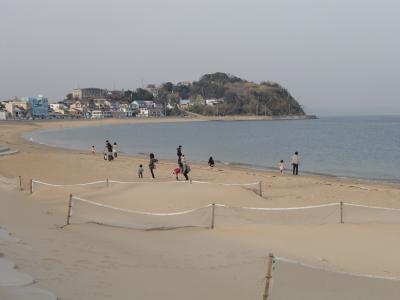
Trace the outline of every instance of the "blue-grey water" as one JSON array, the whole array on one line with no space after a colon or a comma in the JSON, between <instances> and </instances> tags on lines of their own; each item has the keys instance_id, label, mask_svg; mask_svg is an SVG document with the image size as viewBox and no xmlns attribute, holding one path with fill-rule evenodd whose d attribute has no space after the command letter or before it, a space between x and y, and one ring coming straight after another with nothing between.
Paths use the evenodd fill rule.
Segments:
<instances>
[{"instance_id":1,"label":"blue-grey water","mask_svg":"<svg viewBox=\"0 0 400 300\"><path fill-rule=\"evenodd\" d=\"M117 142L120 151L132 155L154 153L161 159L176 159L176 147L183 144L183 151L189 161L196 162L206 162L211 155L217 161L250 165L255 167L276 168L282 158L290 168L290 158L294 151L299 151L301 159L300 171L304 172L356 178L400 181L400 116L372 116L370 117L326 117L316 120L280 121L219 121L180 123L165 123L101 126L51 130L30 133L26 137L36 142L66 148L90 150L91 145L95 145L98 152L102 152L104 148L104 141Z\"/></svg>"}]
</instances>

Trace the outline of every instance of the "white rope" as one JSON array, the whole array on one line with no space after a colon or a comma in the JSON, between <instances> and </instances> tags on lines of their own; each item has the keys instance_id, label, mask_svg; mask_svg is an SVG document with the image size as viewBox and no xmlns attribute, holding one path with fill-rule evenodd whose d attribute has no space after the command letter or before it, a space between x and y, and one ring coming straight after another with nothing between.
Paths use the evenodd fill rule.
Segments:
<instances>
[{"instance_id":1,"label":"white rope","mask_svg":"<svg viewBox=\"0 0 400 300\"><path fill-rule=\"evenodd\" d=\"M400 281L400 278L396 277L385 276L381 276L368 274L363 274L348 272L343 271L331 270L321 267L304 263L298 261L283 257L274 256L274 259L288 263L296 264L300 266L317 270L320 270L328 272L346 275L360 277L375 279L379 279L396 281Z\"/></svg>"},{"instance_id":2,"label":"white rope","mask_svg":"<svg viewBox=\"0 0 400 300\"><path fill-rule=\"evenodd\" d=\"M232 208L244 209L251 210L273 211L278 211L293 210L297 210L312 209L326 207L338 206L341 204L339 203L331 203L327 204L318 205L310 206L297 207L277 208L268 208L248 207L238 207L230 206L222 204L214 204L219 207Z\"/></svg>"},{"instance_id":3,"label":"white rope","mask_svg":"<svg viewBox=\"0 0 400 300\"><path fill-rule=\"evenodd\" d=\"M244 184L236 183L221 183L201 181L196 180L188 181L126 181L108 180L109 183L132 184L138 184L145 183L143 184L158 183L188 183L211 184L227 186L247 186L258 185L260 182L248 183L242 183ZM298 207L278 208L268 208L246 207L237 207L229 206L221 204L216 204L216 206L224 207L229 208L238 208L250 210L268 210L272 211L289 210L297 210L319 208L340 205L339 203L330 203L319 205ZM69 184L54 184L41 181L37 180L32 180L32 183L42 184L43 185L55 187L85 186L99 184L103 183L107 183L107 180L103 180L85 183ZM345 202L342 204L349 206L365 208L384 210L391 211L399 211L400 213L400 208L391 208L375 206L371 206L349 203Z\"/></svg>"},{"instance_id":4,"label":"white rope","mask_svg":"<svg viewBox=\"0 0 400 300\"><path fill-rule=\"evenodd\" d=\"M209 184L221 185L226 186L245 186L258 185L259 183L260 182L248 183L242 183L244 184L238 183L226 183L208 182L204 181L192 180L192 183Z\"/></svg>"},{"instance_id":5,"label":"white rope","mask_svg":"<svg viewBox=\"0 0 400 300\"><path fill-rule=\"evenodd\" d=\"M222 184L220 185L229 186L246 186L259 185L259 182L255 182L253 183L237 183L227 184L229 183L225 184ZM221 183L214 183L216 184L220 184Z\"/></svg>"},{"instance_id":6,"label":"white rope","mask_svg":"<svg viewBox=\"0 0 400 300\"><path fill-rule=\"evenodd\" d=\"M102 183L106 183L106 181L104 180L91 182L87 183L71 184L53 184L40 181L34 180L31 181L34 183L36 183L48 186L57 187L61 187L78 186L84 186L98 184Z\"/></svg>"},{"instance_id":7,"label":"white rope","mask_svg":"<svg viewBox=\"0 0 400 300\"><path fill-rule=\"evenodd\" d=\"M391 208L375 206L370 206L357 204L349 203L342 203L345 205L356 207L366 208L375 209L383 210L394 211L399 211L400 213L400 209L396 208Z\"/></svg>"},{"instance_id":8,"label":"white rope","mask_svg":"<svg viewBox=\"0 0 400 300\"><path fill-rule=\"evenodd\" d=\"M109 180L109 183L113 183L126 184L137 184L142 183L147 184L152 183L154 182L144 182L146 181L140 182L135 182L125 181L121 181Z\"/></svg>"},{"instance_id":9,"label":"white rope","mask_svg":"<svg viewBox=\"0 0 400 300\"><path fill-rule=\"evenodd\" d=\"M74 197L71 199L76 200L93 205L94 205L106 208L123 212L138 214L148 215L159 216L173 216L186 214L190 213L206 208L210 207L212 204L207 205L202 207L189 210L182 211L170 213L155 213L139 211L135 211L111 206L95 202L77 197Z\"/></svg>"},{"instance_id":10,"label":"white rope","mask_svg":"<svg viewBox=\"0 0 400 300\"><path fill-rule=\"evenodd\" d=\"M125 181L109 180L109 183L129 184L140 184L145 183L143 184L160 183L184 183L188 181Z\"/></svg>"},{"instance_id":11,"label":"white rope","mask_svg":"<svg viewBox=\"0 0 400 300\"><path fill-rule=\"evenodd\" d=\"M314 206L293 207L267 208L263 207L243 207L231 206L223 204L214 204L217 207L229 208L250 210L271 211L278 211L297 210L301 210L321 208L327 207L340 206L340 203L327 203L329 204L313 205ZM77 197L73 197L73 199L77 200L91 204L100 206L106 208L132 213L144 214L153 215L161 215L159 216L168 215L176 215L188 213L193 212L197 210L209 207L213 205L213 204L209 204L205 206L189 210L172 213L153 213L140 211L136 211L119 208L81 198ZM344 203L344 204L352 206L369 208L378 209L391 210L400 211L400 209L396 209L380 207L366 206L348 203Z\"/></svg>"},{"instance_id":12,"label":"white rope","mask_svg":"<svg viewBox=\"0 0 400 300\"><path fill-rule=\"evenodd\" d=\"M110 183L132 184L149 183L192 183L207 184L211 184L227 186L247 186L258 185L259 183L260 182L250 183L243 183L245 184L235 183L230 184L228 183L222 183L210 182L194 180L190 181L164 181L153 181L147 182L149 181L125 181L109 180Z\"/></svg>"},{"instance_id":13,"label":"white rope","mask_svg":"<svg viewBox=\"0 0 400 300\"><path fill-rule=\"evenodd\" d=\"M130 184L138 184L145 183L143 184L156 183L192 183L207 184L211 184L227 186L247 186L258 185L259 183L260 182L250 183L242 183L244 184L236 183L223 183L209 182L193 180L191 181L136 181L124 181L112 180L108 180L109 183ZM101 183L105 183L108 181L104 180L91 182L87 183L67 184L53 184L41 181L36 180L32 180L32 182L54 187L58 187L79 186L83 186L97 184Z\"/></svg>"}]
</instances>

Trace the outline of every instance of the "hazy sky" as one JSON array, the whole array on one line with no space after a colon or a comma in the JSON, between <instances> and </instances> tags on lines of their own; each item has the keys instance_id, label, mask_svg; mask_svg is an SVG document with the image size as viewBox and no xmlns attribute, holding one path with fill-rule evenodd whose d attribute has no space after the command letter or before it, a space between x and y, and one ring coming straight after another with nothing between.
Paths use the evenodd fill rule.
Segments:
<instances>
[{"instance_id":1,"label":"hazy sky","mask_svg":"<svg viewBox=\"0 0 400 300\"><path fill-rule=\"evenodd\" d=\"M7 99L11 97L44 94L48 96L52 102L62 100L65 94L77 87L98 87L122 89L138 88L143 84L171 81L196 80L203 74L219 71L227 72L252 81L270 80L284 85L305 108L308 113L327 114L345 114L400 113L399 89L400 53L400 2L395 0L303 0L112 0L0 0L0 99Z\"/></svg>"}]
</instances>

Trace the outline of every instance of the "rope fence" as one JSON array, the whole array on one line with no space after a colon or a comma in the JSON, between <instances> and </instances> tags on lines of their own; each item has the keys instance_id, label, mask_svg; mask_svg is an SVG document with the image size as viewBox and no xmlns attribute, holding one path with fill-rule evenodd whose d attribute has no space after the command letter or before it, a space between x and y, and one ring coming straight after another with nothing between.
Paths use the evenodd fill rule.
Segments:
<instances>
[{"instance_id":1,"label":"rope fence","mask_svg":"<svg viewBox=\"0 0 400 300\"><path fill-rule=\"evenodd\" d=\"M77 197L70 195L67 219L67 225L74 223L78 224L85 223L93 223L118 227L152 230L153 229L171 229L187 227L207 227L210 219L209 208L214 205L211 204L198 208L174 212L149 212L126 209L112 206Z\"/></svg>"},{"instance_id":2,"label":"rope fence","mask_svg":"<svg viewBox=\"0 0 400 300\"><path fill-rule=\"evenodd\" d=\"M120 226L135 227L130 224L133 219L133 215L137 215L157 217L170 217L181 215L197 214L202 221L197 221L195 216L186 219L182 217L175 225L172 220L163 225L163 220L152 222L158 226L153 226L151 222L147 224L145 219L140 222L142 228L151 228L197 226L212 228L216 226L247 224L307 224L364 223L375 223L396 224L400 223L400 208L392 208L366 205L344 202L332 203L309 206L280 208L246 207L237 207L224 204L208 204L207 206L177 213L158 213L131 211L110 206L92 201L74 197L74 203L80 200L82 206L86 206L86 221L108 224L106 210L127 214L127 220ZM30 184L30 192L34 193L40 185L51 187L78 187L102 185L109 186L113 184L157 184L161 183L190 184L201 184L225 186L237 186L251 189L262 196L261 182L243 183L221 183L196 180L186 181L126 181L112 180L108 179L83 183L69 184L57 184L31 179ZM104 221L99 217L95 220L91 220L90 208L102 208ZM16 184L23 191L22 177L18 177ZM118 215L115 220L108 223L118 225ZM71 199L71 210L73 205Z\"/></svg>"},{"instance_id":3,"label":"rope fence","mask_svg":"<svg viewBox=\"0 0 400 300\"><path fill-rule=\"evenodd\" d=\"M126 209L74 196L70 193L68 204L67 220L66 225L75 224L92 223L104 225L147 230L192 227L200 227L213 229L217 226L245 224L324 224L347 223L354 224L371 223L400 224L400 208L393 208L342 202L294 207L241 207L224 204L212 203L196 208L171 212L152 212ZM327 300L341 298L340 295L356 299L375 300L377 294L388 295L388 299L396 299L400 291L400 277L355 273L338 270L330 270L321 266L313 265L284 257L280 257L270 253L267 258L267 266L263 300L280 299L289 299L293 296L289 287L295 287L297 296L305 300L320 293ZM193 180L189 182L183 181L123 181L111 180L107 179L84 183L70 184L54 184L31 179L29 183L30 194L34 192L38 186L61 187L88 186L120 184L181 183L248 187L253 188L258 185L258 194L262 196L261 182L247 183L221 183ZM20 176L11 182L4 182L12 184L22 192L25 188L22 177ZM336 287L346 280L346 290L342 291ZM326 290L340 291L335 294L326 294ZM337 275L345 277L338 280ZM394 294L396 298L389 297Z\"/></svg>"},{"instance_id":4,"label":"rope fence","mask_svg":"<svg viewBox=\"0 0 400 300\"><path fill-rule=\"evenodd\" d=\"M399 281L400 283L400 279L399 277L391 276L383 276L368 274L363 274L338 270L329 270L329 269L314 265L307 263L302 262L292 259L286 257L274 256L274 260L273 263L282 262L298 265L307 268L324 271L339 274L352 276L368 278L374 279L378 279L394 281Z\"/></svg>"},{"instance_id":5,"label":"rope fence","mask_svg":"<svg viewBox=\"0 0 400 300\"><path fill-rule=\"evenodd\" d=\"M70 195L67 219L67 224L94 223L113 226L140 229L169 229L187 227L198 227L214 229L215 226L232 226L244 224L286 225L290 224L295 225L315 225L345 223L370 223L374 222L383 223L400 223L400 209L361 205L341 202L299 207L275 208L243 207L238 207L213 203L197 208L172 212L155 212L139 211L116 207Z\"/></svg>"},{"instance_id":6,"label":"rope fence","mask_svg":"<svg viewBox=\"0 0 400 300\"><path fill-rule=\"evenodd\" d=\"M203 184L225 186L236 186L245 188L253 191L260 196L262 196L262 183L261 181L249 183L222 183L201 181L197 180L181 181L173 180L175 181L124 181L112 180L108 179L96 181L84 183L68 184L55 184L41 181L32 179L30 181L30 192L31 194L35 192L35 186L42 185L52 187L75 187L73 186L79 187L95 185L101 185L103 184L108 187L112 184L150 184L165 183L188 184L186 183L193 184Z\"/></svg>"},{"instance_id":7,"label":"rope fence","mask_svg":"<svg viewBox=\"0 0 400 300\"><path fill-rule=\"evenodd\" d=\"M275 256L271 252L267 258L267 268L264 283L265 284L263 296L263 300L278 299L293 299L295 295L297 299L360 299L369 300L381 298L390 299L397 299L400 291L400 278L393 276L384 276L349 272L341 270L333 270L328 268L310 264L283 257ZM335 290L335 293L330 293L326 291Z\"/></svg>"}]
</instances>

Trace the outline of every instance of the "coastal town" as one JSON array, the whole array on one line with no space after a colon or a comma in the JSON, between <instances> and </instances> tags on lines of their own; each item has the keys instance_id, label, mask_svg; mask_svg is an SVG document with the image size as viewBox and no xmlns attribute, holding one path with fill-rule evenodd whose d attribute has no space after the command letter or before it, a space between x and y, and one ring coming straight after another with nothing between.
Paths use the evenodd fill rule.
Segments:
<instances>
[{"instance_id":1,"label":"coastal town","mask_svg":"<svg viewBox=\"0 0 400 300\"><path fill-rule=\"evenodd\" d=\"M49 99L42 95L17 98L8 100L0 101L0 120L49 119L96 119L109 118L154 117L158 118L167 116L169 112L174 110L180 113L191 105L192 101L189 99L178 99L173 102L163 100L158 97L158 89L153 85L148 85L145 89L137 89L136 93L131 91L117 90L110 90L99 88L85 88L73 89L71 93L67 94L64 100L54 103L50 103ZM224 101L221 99L206 99L201 103L204 105L213 106ZM143 95L143 99L137 98L141 94ZM180 84L185 86L185 82Z\"/></svg>"},{"instance_id":2,"label":"coastal town","mask_svg":"<svg viewBox=\"0 0 400 300\"><path fill-rule=\"evenodd\" d=\"M182 81L175 84L171 82L166 82L159 85L151 84L132 90L120 90L91 87L74 89L65 95L61 101L41 95L26 97L16 97L2 101L0 99L0 120L43 119L97 119L108 118L155 117L198 115L207 116L257 116L280 119L284 118L295 119L307 117L300 103L291 95L287 89L276 83L268 81L257 83L253 82L225 73L218 72L201 76L198 81Z\"/></svg>"}]
</instances>

